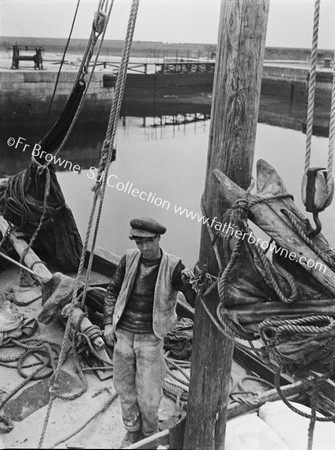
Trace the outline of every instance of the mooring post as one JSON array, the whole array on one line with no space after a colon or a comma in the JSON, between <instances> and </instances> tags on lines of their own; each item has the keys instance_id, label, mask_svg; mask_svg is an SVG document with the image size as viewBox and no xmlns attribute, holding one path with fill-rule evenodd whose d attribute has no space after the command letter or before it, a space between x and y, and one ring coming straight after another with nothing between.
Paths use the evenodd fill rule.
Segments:
<instances>
[{"instance_id":1,"label":"mooring post","mask_svg":"<svg viewBox=\"0 0 335 450\"><path fill-rule=\"evenodd\" d=\"M241 187L245 189L249 186L251 179L261 85L269 0L222 0L213 90L213 96L204 199L204 207L215 235L215 222L220 222L228 206L219 195L217 183L212 170L218 168ZM219 332L202 306L198 295L195 313L192 364L186 426L184 440L184 449L215 450L224 448L227 408L233 351L233 342ZM218 266L207 229L203 226L201 238L199 262L200 268L207 266L209 272L214 275L218 275ZM215 292L205 298L206 304L214 316L219 299Z\"/></svg>"}]
</instances>

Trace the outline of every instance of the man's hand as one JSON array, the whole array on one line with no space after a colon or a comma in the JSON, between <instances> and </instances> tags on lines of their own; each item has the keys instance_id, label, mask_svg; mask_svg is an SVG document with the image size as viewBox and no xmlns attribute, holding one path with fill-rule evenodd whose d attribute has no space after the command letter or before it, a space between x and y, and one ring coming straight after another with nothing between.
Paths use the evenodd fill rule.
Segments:
<instances>
[{"instance_id":1,"label":"man's hand","mask_svg":"<svg viewBox=\"0 0 335 450\"><path fill-rule=\"evenodd\" d=\"M112 324L107 324L104 329L104 338L107 344L109 345L113 345L115 341L115 332L114 328Z\"/></svg>"},{"instance_id":2,"label":"man's hand","mask_svg":"<svg viewBox=\"0 0 335 450\"><path fill-rule=\"evenodd\" d=\"M192 269L190 268L186 268L181 271L181 275L182 279L184 282L188 280L186 279L190 279L195 277L195 275Z\"/></svg>"}]
</instances>

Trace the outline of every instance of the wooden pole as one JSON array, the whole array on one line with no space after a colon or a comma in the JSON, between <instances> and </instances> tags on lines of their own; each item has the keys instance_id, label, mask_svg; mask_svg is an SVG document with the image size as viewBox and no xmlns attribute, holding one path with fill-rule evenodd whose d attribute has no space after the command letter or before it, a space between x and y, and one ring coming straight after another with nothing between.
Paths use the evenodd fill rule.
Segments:
<instances>
[{"instance_id":1,"label":"wooden pole","mask_svg":"<svg viewBox=\"0 0 335 450\"><path fill-rule=\"evenodd\" d=\"M33 272L41 279L47 280L51 278L52 274L44 264L40 260L33 250L29 249L26 254L24 258L24 263L29 269L33 268ZM25 251L28 246L27 242L17 236L16 232L12 231L9 235L9 239L11 243L16 251L20 257ZM0 231L4 236L7 231L9 226L7 221L0 214Z\"/></svg>"},{"instance_id":2,"label":"wooden pole","mask_svg":"<svg viewBox=\"0 0 335 450\"><path fill-rule=\"evenodd\" d=\"M24 262L29 268L34 267L34 271L28 270L32 273L39 278L39 284L42 280L46 281L52 278L52 274L39 258L30 247L24 258ZM28 245L24 240L17 236L16 231L12 230L8 237L10 241L17 253L21 256L28 246ZM7 231L9 225L7 221L0 214L0 232L4 235ZM91 321L86 317L84 317L80 325L80 329L83 333L87 329L92 326ZM98 337L93 340L93 343L96 347L96 351L100 352L102 347L104 343L101 337ZM77 322L82 312L77 306L74 310L74 315ZM106 354L105 350L102 350L105 359L109 359Z\"/></svg>"},{"instance_id":3,"label":"wooden pole","mask_svg":"<svg viewBox=\"0 0 335 450\"><path fill-rule=\"evenodd\" d=\"M248 187L251 179L261 85L269 0L222 0L213 91L213 97L204 199L204 206L211 223L214 218L219 222L228 206L219 196L218 183L212 171L217 167L243 189ZM203 309L198 296L195 312L193 350L188 409L184 443L184 449L224 449L225 429L233 349L232 341L221 334ZM218 273L218 266L207 229L202 228L199 263L201 269L206 265L209 272L214 275ZM218 304L217 293L206 297L206 304L214 315Z\"/></svg>"}]
</instances>

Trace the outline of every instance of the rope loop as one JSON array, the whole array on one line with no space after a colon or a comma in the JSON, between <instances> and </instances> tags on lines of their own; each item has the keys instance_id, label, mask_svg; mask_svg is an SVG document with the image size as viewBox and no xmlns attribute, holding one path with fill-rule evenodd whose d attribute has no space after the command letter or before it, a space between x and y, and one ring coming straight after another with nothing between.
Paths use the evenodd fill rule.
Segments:
<instances>
[{"instance_id":1,"label":"rope loop","mask_svg":"<svg viewBox=\"0 0 335 450\"><path fill-rule=\"evenodd\" d=\"M314 416L314 414L309 414L304 412L293 406L285 396L281 389L280 382L281 370L282 369L278 368L275 374L275 386L278 393L281 399L290 410L299 415L306 418L315 420L321 422L330 422L335 420L335 414L327 417ZM317 391L326 377L326 375L320 376L314 373L314 383L316 386Z\"/></svg>"},{"instance_id":2,"label":"rope loop","mask_svg":"<svg viewBox=\"0 0 335 450\"><path fill-rule=\"evenodd\" d=\"M330 332L335 330L335 321L333 317L324 315L315 315L312 316L294 319L289 319L281 320L274 318L267 318L259 325L260 333L264 341L269 342L279 342L282 335L286 335L290 333L295 335L299 334L318 335L325 333ZM308 325L313 324L315 325Z\"/></svg>"},{"instance_id":3,"label":"rope loop","mask_svg":"<svg viewBox=\"0 0 335 450\"><path fill-rule=\"evenodd\" d=\"M277 366L283 368L288 372L294 374L305 374L312 370L321 373L335 374L335 319L327 315L313 315L294 319L277 319L274 317L268 318L261 322L258 327L261 338L265 346L263 349L263 356Z\"/></svg>"}]
</instances>

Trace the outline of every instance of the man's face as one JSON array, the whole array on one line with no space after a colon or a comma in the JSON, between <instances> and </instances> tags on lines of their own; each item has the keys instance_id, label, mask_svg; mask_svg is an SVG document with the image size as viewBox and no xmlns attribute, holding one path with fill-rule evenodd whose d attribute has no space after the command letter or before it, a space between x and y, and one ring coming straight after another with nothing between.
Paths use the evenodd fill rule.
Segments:
<instances>
[{"instance_id":1,"label":"man's face","mask_svg":"<svg viewBox=\"0 0 335 450\"><path fill-rule=\"evenodd\" d=\"M146 259L154 259L159 258L160 254L160 247L159 243L160 239L159 235L155 237L141 238L135 238L135 242L142 254Z\"/></svg>"}]
</instances>

